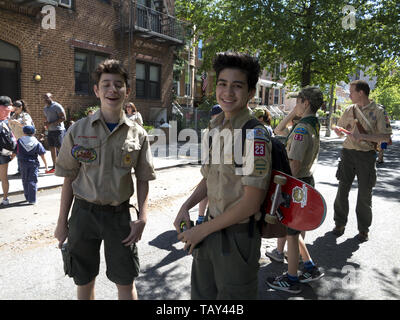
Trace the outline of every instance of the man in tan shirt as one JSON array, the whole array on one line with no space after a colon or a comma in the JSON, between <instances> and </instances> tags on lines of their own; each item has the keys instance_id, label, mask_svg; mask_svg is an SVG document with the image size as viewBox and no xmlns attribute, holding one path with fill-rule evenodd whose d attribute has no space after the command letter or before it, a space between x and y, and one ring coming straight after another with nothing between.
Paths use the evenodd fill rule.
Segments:
<instances>
[{"instance_id":1,"label":"man in tan shirt","mask_svg":"<svg viewBox=\"0 0 400 320\"><path fill-rule=\"evenodd\" d=\"M175 220L174 225L179 234L178 239L185 243L185 247L193 256L191 283L191 299L258 299L258 276L261 239L259 230L254 222L257 218L261 204L268 188L271 170L271 144L268 132L262 124L247 132L244 157L233 151L242 146L242 138L236 139L232 135L241 132L242 127L253 115L246 105L253 96L260 71L260 67L256 58L243 54L230 52L217 54L213 64L217 77L216 98L223 111L210 124L210 130L220 134L221 139L214 138L209 150L210 158L202 166L201 171L203 178L193 193L182 206ZM207 215L207 221L183 232L179 231L182 220L189 226L189 211L206 196L209 200L209 209ZM225 141L221 136L226 136L232 138ZM248 218L255 215L255 219Z\"/></svg>"},{"instance_id":2,"label":"man in tan shirt","mask_svg":"<svg viewBox=\"0 0 400 320\"><path fill-rule=\"evenodd\" d=\"M376 182L376 170L375 166L376 158L376 144L383 142L389 142L392 131L389 119L384 109L368 98L370 90L368 83L358 79L350 84L350 98L354 104L347 108L338 122L335 132L338 136L343 136L342 128L351 132L346 138L344 142L341 157L336 176L339 180L339 184L336 198L334 204L334 219L336 225L333 231L335 235L340 236L344 233L349 211L348 197L351 186L356 175L357 176L358 186L358 193L356 209L358 227L359 233L357 237L361 242L368 241L368 236L369 228L372 222L372 190Z\"/></svg>"},{"instance_id":3,"label":"man in tan shirt","mask_svg":"<svg viewBox=\"0 0 400 320\"><path fill-rule=\"evenodd\" d=\"M107 277L117 285L119 299L136 299L137 295L134 280L138 276L139 264L136 243L140 240L147 218L148 181L155 179L154 171L148 138L145 130L135 122L128 119L121 108L129 93L127 72L117 60L107 60L99 64L94 74L96 82L94 90L101 103L101 107L94 115L81 119L70 127L64 139L56 165L56 175L65 177L62 189L60 212L55 234L61 249L68 236L68 241L64 266L66 274L73 278L78 288L78 299L93 299L95 279L99 271L99 251L101 243L104 239L105 256L107 267ZM131 169L134 168L137 181L137 198L139 210L137 220L131 221L129 199L134 193ZM74 203L69 221L68 216L73 199Z\"/></svg>"}]
</instances>

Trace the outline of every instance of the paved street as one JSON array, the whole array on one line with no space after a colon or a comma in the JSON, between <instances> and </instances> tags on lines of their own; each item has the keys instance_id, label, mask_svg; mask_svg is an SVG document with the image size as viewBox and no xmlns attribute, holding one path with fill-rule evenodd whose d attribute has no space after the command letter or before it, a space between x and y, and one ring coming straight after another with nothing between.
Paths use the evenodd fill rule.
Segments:
<instances>
[{"instance_id":1,"label":"paved street","mask_svg":"<svg viewBox=\"0 0 400 320\"><path fill-rule=\"evenodd\" d=\"M266 277L286 272L287 264L272 262L266 257L261 261L259 293L261 299L378 299L387 300L400 299L400 259L398 229L400 173L398 164L400 159L400 136L397 130L393 143L385 156L385 164L378 168L378 182L374 192L373 205L374 217L369 241L361 244L354 238L357 233L355 214L354 210L357 193L356 182L350 196L350 209L349 222L344 235L338 239L329 232L334 227L333 216L333 203L337 187L335 176L341 141L337 139L323 139L319 161L315 174L317 187L325 198L328 210L326 219L322 226L306 235L306 241L313 260L325 270L325 277L319 281L303 286L303 292L298 295L291 295L269 290L264 283ZM11 195L12 206L0 209L0 299L76 299L75 288L72 280L63 275L61 255L52 236L58 214L60 187L40 191L38 195L40 202L36 207L25 206L22 194ZM149 219L142 239L138 246L141 263L141 273L137 281L138 292L141 299L190 299L190 279L191 257L180 249L184 246L176 241L176 233L173 229L172 223L179 207L201 178L198 165L188 165L157 171L157 180L151 183ZM116 288L105 276L104 256L102 262L96 285L96 299L116 299ZM275 246L276 239L263 240L262 256L266 248L271 249ZM193 220L197 214L197 207L192 210Z\"/></svg>"}]
</instances>

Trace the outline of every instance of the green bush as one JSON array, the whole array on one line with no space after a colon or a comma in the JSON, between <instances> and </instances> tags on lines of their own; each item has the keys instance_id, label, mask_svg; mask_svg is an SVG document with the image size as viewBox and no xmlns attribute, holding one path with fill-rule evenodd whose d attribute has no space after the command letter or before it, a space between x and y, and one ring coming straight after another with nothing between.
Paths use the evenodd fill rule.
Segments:
<instances>
[{"instance_id":1,"label":"green bush","mask_svg":"<svg viewBox=\"0 0 400 320\"><path fill-rule=\"evenodd\" d=\"M97 112L96 111L101 108L98 106L87 106L89 107L79 109L78 111L72 114L71 119L71 120L75 121L85 117L89 114L87 113L92 110L93 112Z\"/></svg>"},{"instance_id":2,"label":"green bush","mask_svg":"<svg viewBox=\"0 0 400 320\"><path fill-rule=\"evenodd\" d=\"M148 132L153 129L154 129L154 126L148 125L143 125L144 129Z\"/></svg>"}]
</instances>

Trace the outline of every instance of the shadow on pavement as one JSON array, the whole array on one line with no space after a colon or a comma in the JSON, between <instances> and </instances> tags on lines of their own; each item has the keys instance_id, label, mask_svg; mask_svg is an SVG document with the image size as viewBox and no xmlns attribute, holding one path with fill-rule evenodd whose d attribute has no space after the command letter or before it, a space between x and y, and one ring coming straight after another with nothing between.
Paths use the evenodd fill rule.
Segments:
<instances>
[{"instance_id":1,"label":"shadow on pavement","mask_svg":"<svg viewBox=\"0 0 400 320\"><path fill-rule=\"evenodd\" d=\"M314 300L323 299L342 299L355 299L355 291L352 290L353 280L351 276L356 275L360 265L347 261L352 257L353 253L359 249L361 243L355 238L351 238L341 243L337 244L337 237L331 232L326 232L324 235L318 238L311 244L306 244L313 261L324 270L325 275L322 279L306 284L301 284L302 293L295 295L279 291L271 290L265 282L267 277L274 277L287 271L287 264L272 262L267 265L260 268L259 279L259 293L260 299L267 300L277 300L300 299ZM303 267L299 264L299 271Z\"/></svg>"},{"instance_id":2,"label":"shadow on pavement","mask_svg":"<svg viewBox=\"0 0 400 320\"><path fill-rule=\"evenodd\" d=\"M168 255L161 259L157 264L142 270L140 277L139 276L140 281L136 283L141 299L162 299L175 300L182 299L182 293L190 292L190 281L188 286L179 287L179 290L176 289L178 284L187 283L188 274L179 272L180 265L174 264L168 268L165 267L182 258L187 256L187 252L181 249L177 249L173 246L180 241L177 238L177 232L174 230L169 230L159 235L148 243L153 246L159 249L169 251Z\"/></svg>"}]
</instances>

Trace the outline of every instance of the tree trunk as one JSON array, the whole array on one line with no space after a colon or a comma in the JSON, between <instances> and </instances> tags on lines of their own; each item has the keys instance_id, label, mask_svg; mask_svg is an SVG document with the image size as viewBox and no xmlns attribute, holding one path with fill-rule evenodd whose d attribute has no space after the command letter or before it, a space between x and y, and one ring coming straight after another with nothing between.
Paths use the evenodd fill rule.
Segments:
<instances>
[{"instance_id":1,"label":"tree trunk","mask_svg":"<svg viewBox=\"0 0 400 320\"><path fill-rule=\"evenodd\" d=\"M331 133L331 123L333 108L333 100L335 84L331 84L330 97L329 107L328 109L329 113L328 114L326 126L327 126L326 131L325 137L330 137Z\"/></svg>"}]
</instances>

